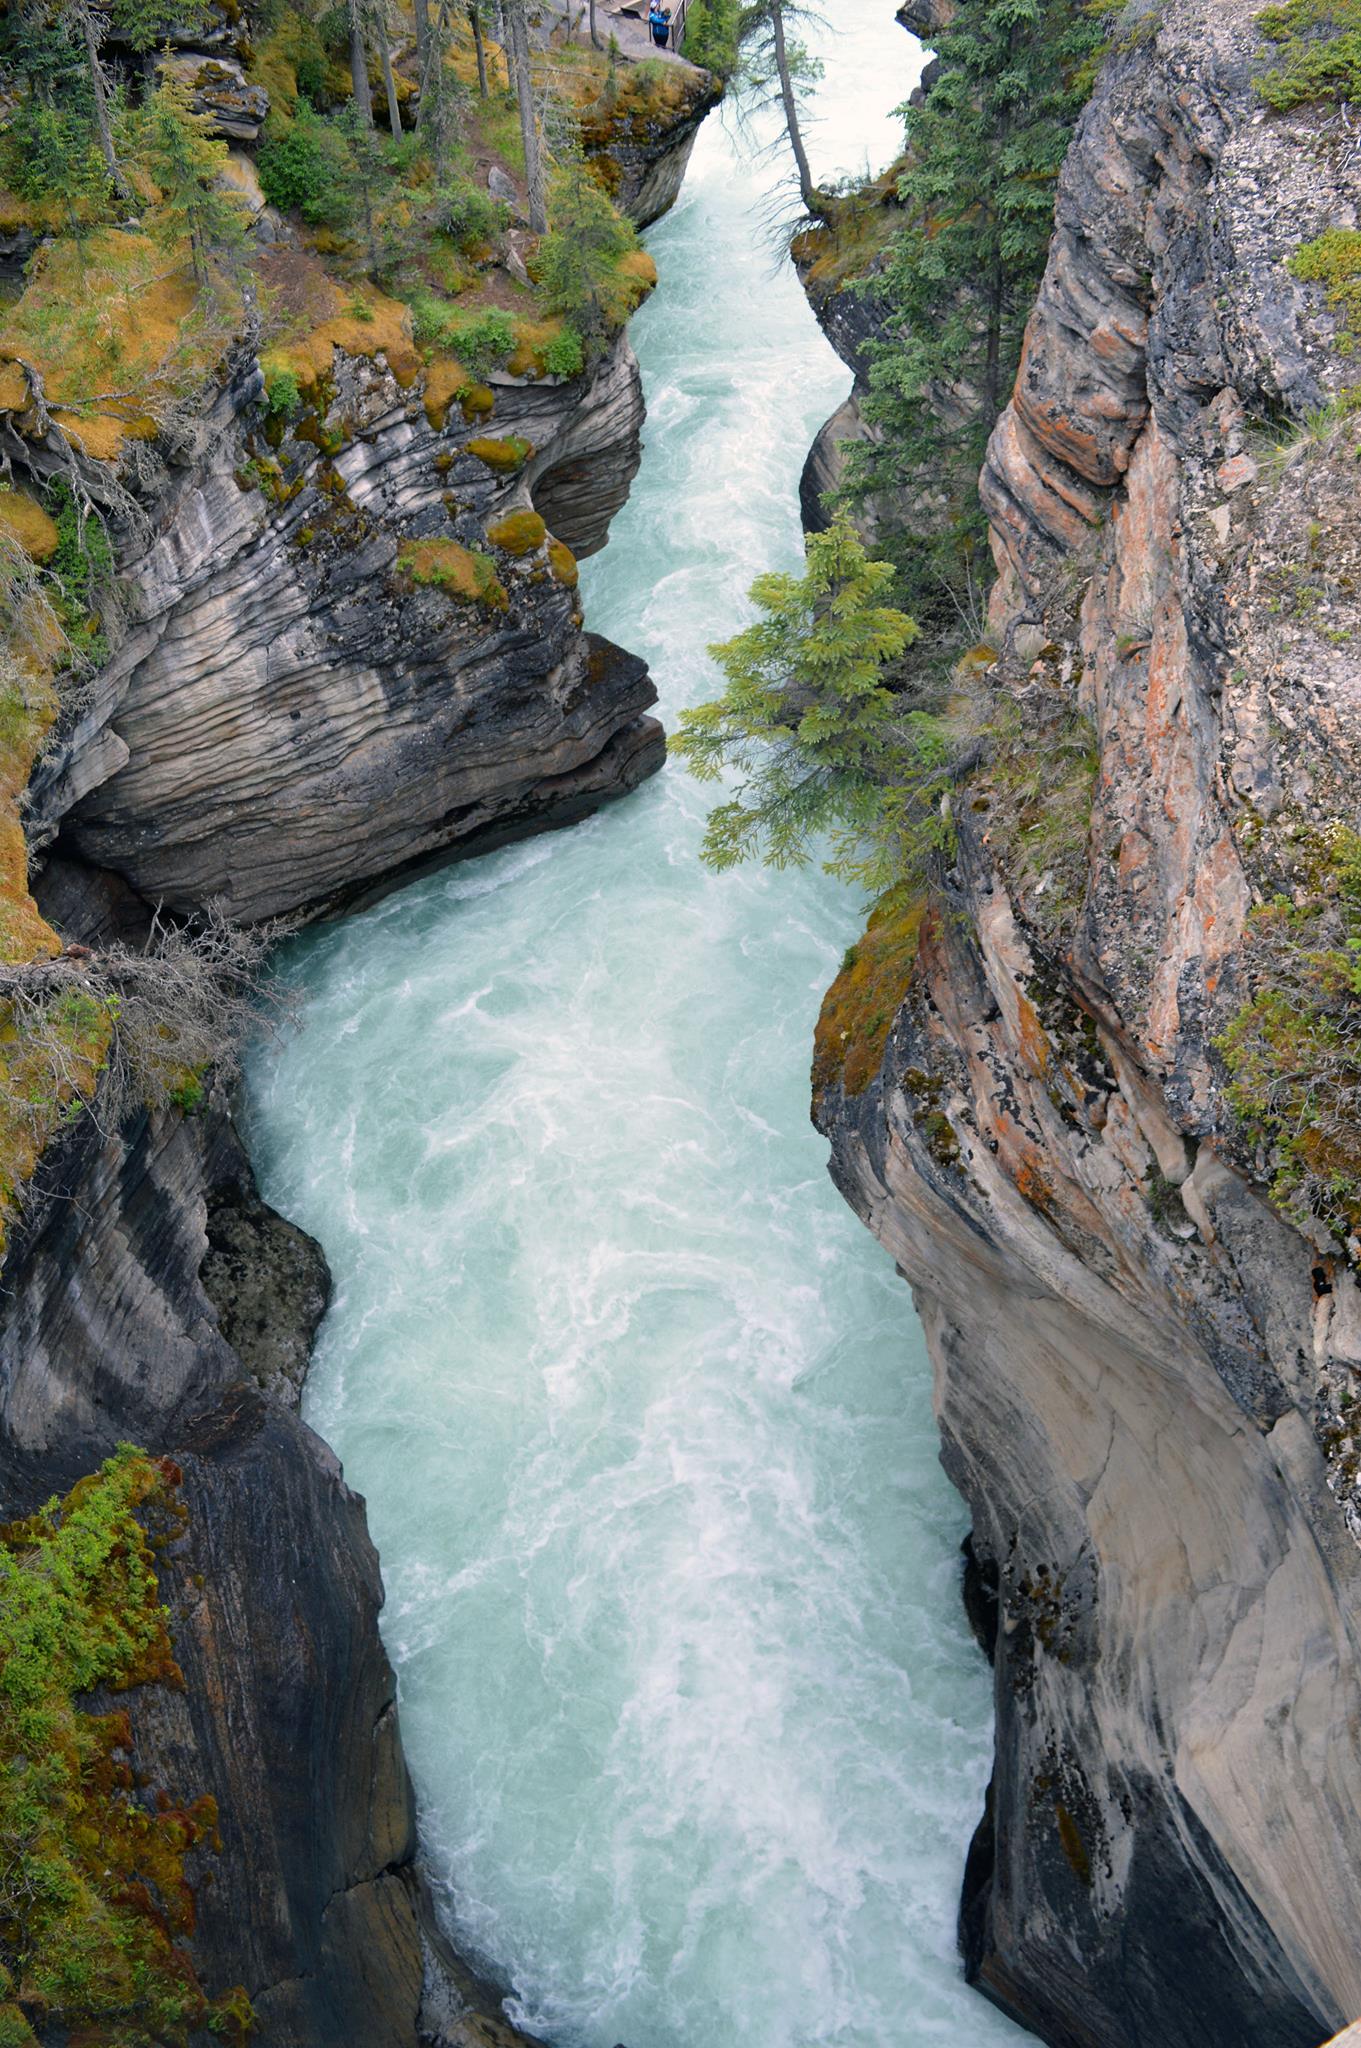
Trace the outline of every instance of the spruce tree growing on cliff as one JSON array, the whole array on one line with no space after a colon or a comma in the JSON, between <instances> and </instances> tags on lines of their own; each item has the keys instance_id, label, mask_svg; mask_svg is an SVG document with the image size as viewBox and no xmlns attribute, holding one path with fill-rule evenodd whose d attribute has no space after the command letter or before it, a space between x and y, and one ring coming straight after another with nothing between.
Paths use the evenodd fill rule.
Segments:
<instances>
[{"instance_id":1,"label":"spruce tree growing on cliff","mask_svg":"<svg viewBox=\"0 0 1361 2048\"><path fill-rule=\"evenodd\" d=\"M848 519L807 540L805 575L769 574L756 579L750 594L764 615L736 637L709 650L728 680L723 697L683 712L673 749L700 780L716 780L726 771L738 775L737 790L710 813L701 853L707 865L722 871L756 855L774 868L804 864L823 833L832 835L828 870L880 890L898 882L940 838L939 799L948 765L948 745L937 721L908 706L890 686L893 668L918 634L913 620L883 602L894 574L891 565L871 560Z\"/></svg>"},{"instance_id":2,"label":"spruce tree growing on cliff","mask_svg":"<svg viewBox=\"0 0 1361 2048\"><path fill-rule=\"evenodd\" d=\"M924 620L934 611L947 621L967 587L984 528L975 488L988 437L1014 384L1025 326L1043 271L1052 230L1056 180L1088 82L1083 73L1103 35L1083 0L958 0L949 26L934 39L940 70L922 105L906 108L907 164L898 186L906 217L873 289L889 306L889 337L874 352L866 416L880 432L878 443L853 444L848 461L851 502L877 492L931 493L946 502L926 534L885 534L883 544L899 565L901 591Z\"/></svg>"},{"instance_id":3,"label":"spruce tree growing on cliff","mask_svg":"<svg viewBox=\"0 0 1361 2048\"><path fill-rule=\"evenodd\" d=\"M813 179L802 132L800 104L810 86L821 76L822 67L789 32L799 24L820 20L811 9L788 0L754 0L743 9L737 24L742 52L742 81L745 92L759 106L778 102L794 163L801 205L807 215L821 216L825 201Z\"/></svg>"}]
</instances>

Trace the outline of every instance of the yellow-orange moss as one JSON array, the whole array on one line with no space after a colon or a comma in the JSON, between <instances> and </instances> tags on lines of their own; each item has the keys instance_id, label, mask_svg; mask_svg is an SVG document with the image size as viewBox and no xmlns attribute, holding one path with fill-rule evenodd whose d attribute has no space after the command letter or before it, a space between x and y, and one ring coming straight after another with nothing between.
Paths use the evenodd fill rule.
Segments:
<instances>
[{"instance_id":1,"label":"yellow-orange moss","mask_svg":"<svg viewBox=\"0 0 1361 2048\"><path fill-rule=\"evenodd\" d=\"M521 436L511 436L506 438L478 437L467 442L467 451L493 471L508 474L522 467L534 452L533 444Z\"/></svg>"},{"instance_id":2,"label":"yellow-orange moss","mask_svg":"<svg viewBox=\"0 0 1361 2048\"><path fill-rule=\"evenodd\" d=\"M496 546L516 557L527 555L543 545L547 537L546 525L540 515L531 510L517 510L490 524L487 530L489 540Z\"/></svg>"},{"instance_id":3,"label":"yellow-orange moss","mask_svg":"<svg viewBox=\"0 0 1361 2048\"><path fill-rule=\"evenodd\" d=\"M0 489L0 526L23 550L33 561L40 563L50 560L60 543L56 524L40 504L28 493L18 488Z\"/></svg>"},{"instance_id":4,"label":"yellow-orange moss","mask_svg":"<svg viewBox=\"0 0 1361 2048\"><path fill-rule=\"evenodd\" d=\"M0 364L0 412L21 412L27 409L31 401L31 393L28 380L21 365L11 360Z\"/></svg>"},{"instance_id":5,"label":"yellow-orange moss","mask_svg":"<svg viewBox=\"0 0 1361 2048\"><path fill-rule=\"evenodd\" d=\"M907 993L915 963L926 904L924 899L901 887L890 892L874 906L864 937L847 952L841 970L825 996L816 1030L812 1082L815 1101L837 1082L852 1096L862 1093L878 1073L895 1016Z\"/></svg>"},{"instance_id":6,"label":"yellow-orange moss","mask_svg":"<svg viewBox=\"0 0 1361 2048\"><path fill-rule=\"evenodd\" d=\"M518 377L543 377L547 375L546 351L565 329L561 318L553 316L540 320L517 319L514 325L515 346L506 366L509 374Z\"/></svg>"},{"instance_id":7,"label":"yellow-orange moss","mask_svg":"<svg viewBox=\"0 0 1361 2048\"><path fill-rule=\"evenodd\" d=\"M381 353L400 388L407 389L420 377L423 366L412 337L410 314L406 306L368 286L355 293L349 306L311 328L305 335L274 346L260 358L267 378L272 371L291 371L305 396L313 391L332 375L335 348L355 358L374 361Z\"/></svg>"},{"instance_id":8,"label":"yellow-orange moss","mask_svg":"<svg viewBox=\"0 0 1361 2048\"><path fill-rule=\"evenodd\" d=\"M490 557L469 549L452 540L437 538L407 541L399 549L396 568L418 585L436 587L457 600L500 611L509 610L509 600Z\"/></svg>"},{"instance_id":9,"label":"yellow-orange moss","mask_svg":"<svg viewBox=\"0 0 1361 2048\"><path fill-rule=\"evenodd\" d=\"M552 572L556 579L569 589L575 589L579 582L579 570L576 558L569 548L559 540L551 539L548 548L548 558Z\"/></svg>"},{"instance_id":10,"label":"yellow-orange moss","mask_svg":"<svg viewBox=\"0 0 1361 2048\"><path fill-rule=\"evenodd\" d=\"M450 405L457 399L461 399L470 388L473 380L465 367L454 358L437 358L426 368L423 401L426 414L432 428L439 432L444 426Z\"/></svg>"},{"instance_id":11,"label":"yellow-orange moss","mask_svg":"<svg viewBox=\"0 0 1361 2048\"><path fill-rule=\"evenodd\" d=\"M29 364L39 373L56 422L85 453L98 460L116 461L126 439L154 437L157 411L191 391L212 369L223 345L223 333L189 323L198 306L198 293L187 259L178 265L149 236L102 229L86 237L83 256L71 238L58 240L41 249L31 268L24 293L0 327L0 357L12 365ZM24 401L12 372L5 391L16 407Z\"/></svg>"}]
</instances>

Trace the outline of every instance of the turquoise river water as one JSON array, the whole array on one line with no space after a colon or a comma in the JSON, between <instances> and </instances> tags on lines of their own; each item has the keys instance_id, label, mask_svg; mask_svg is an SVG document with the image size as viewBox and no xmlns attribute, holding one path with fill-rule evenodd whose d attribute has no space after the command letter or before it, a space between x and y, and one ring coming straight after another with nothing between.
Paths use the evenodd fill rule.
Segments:
<instances>
[{"instance_id":1,"label":"turquoise river water","mask_svg":"<svg viewBox=\"0 0 1361 2048\"><path fill-rule=\"evenodd\" d=\"M821 873L708 875L695 857L710 793L671 767L636 797L581 826L421 880L361 916L308 933L290 953L305 996L301 1030L254 1060L247 1098L253 1148L267 1197L323 1241L337 1284L307 1394L307 1413L366 1497L388 1589L384 1627L441 1905L459 1942L514 1987L513 2014L562 2048L1000 2048L1025 2038L961 1983L953 1943L958 1880L988 1773L991 1686L959 1610L960 1505L939 1470L926 1358L906 1286L832 1189L808 1114L809 1047L821 996L863 908ZM801 562L796 485L809 441L850 383L766 235L778 167L716 117L703 130L681 203L649 237L662 285L633 328L650 404L646 456L629 505L583 579L589 623L649 658L667 718L715 690L705 645L746 621L751 577ZM811 146L820 174L889 162L920 57L884 0L837 0Z\"/></svg>"}]
</instances>

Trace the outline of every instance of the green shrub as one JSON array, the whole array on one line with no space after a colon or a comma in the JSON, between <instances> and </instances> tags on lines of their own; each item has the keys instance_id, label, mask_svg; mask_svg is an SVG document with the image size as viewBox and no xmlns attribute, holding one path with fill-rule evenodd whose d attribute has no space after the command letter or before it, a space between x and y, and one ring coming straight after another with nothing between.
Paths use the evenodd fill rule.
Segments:
<instances>
[{"instance_id":1,"label":"green shrub","mask_svg":"<svg viewBox=\"0 0 1361 2048\"><path fill-rule=\"evenodd\" d=\"M1258 81L1258 93L1272 107L1281 112L1309 102L1348 102L1361 98L1361 0L1287 0L1287 4L1270 7L1257 17L1260 29L1281 51L1281 61Z\"/></svg>"},{"instance_id":2,"label":"green shrub","mask_svg":"<svg viewBox=\"0 0 1361 2048\"><path fill-rule=\"evenodd\" d=\"M569 378L580 374L584 366L584 351L580 335L570 325L565 327L549 341L543 351L543 359L546 371L551 375Z\"/></svg>"},{"instance_id":3,"label":"green shrub","mask_svg":"<svg viewBox=\"0 0 1361 2048\"><path fill-rule=\"evenodd\" d=\"M468 177L454 175L439 187L435 197L435 219L439 227L460 247L485 243L504 225L506 210L487 190Z\"/></svg>"},{"instance_id":4,"label":"green shrub","mask_svg":"<svg viewBox=\"0 0 1361 2048\"><path fill-rule=\"evenodd\" d=\"M108 642L98 614L101 602L115 581L113 551L102 520L94 513L82 517L68 486L60 480L50 487L47 506L57 526L58 546L46 565L49 580L48 591L75 665L101 665L108 657Z\"/></svg>"},{"instance_id":5,"label":"green shrub","mask_svg":"<svg viewBox=\"0 0 1361 2048\"><path fill-rule=\"evenodd\" d=\"M210 1797L179 1808L165 1795L153 1805L136 1797L131 1766L132 1733L125 1712L90 1713L82 1703L98 1687L117 1694L142 1684L182 1685L159 1597L151 1538L173 1540L184 1524L176 1468L126 1445L66 1497L0 1529L0 1841L0 2040L31 2044L24 2007L47 2033L140 2048L179 2048L204 2025L242 2040L253 2016L243 1991L210 2005L179 1942L192 1929L194 1901L183 1870L186 1851L216 1839L216 1807Z\"/></svg>"},{"instance_id":6,"label":"green shrub","mask_svg":"<svg viewBox=\"0 0 1361 2048\"><path fill-rule=\"evenodd\" d=\"M420 344L445 349L455 354L475 377L503 364L515 348L514 322L509 314L497 307L463 310L427 291L416 292L410 299L414 337Z\"/></svg>"},{"instance_id":7,"label":"green shrub","mask_svg":"<svg viewBox=\"0 0 1361 2048\"><path fill-rule=\"evenodd\" d=\"M1290 260L1289 267L1293 275L1302 281L1326 285L1328 305L1339 315L1342 331L1338 347L1349 354L1361 337L1361 233L1354 229L1332 228L1297 250Z\"/></svg>"},{"instance_id":8,"label":"green shrub","mask_svg":"<svg viewBox=\"0 0 1361 2048\"><path fill-rule=\"evenodd\" d=\"M257 169L265 199L282 211L296 210L309 225L336 225L347 216L346 195L349 167L344 139L303 101L292 119L271 114L266 124L265 138L257 157Z\"/></svg>"},{"instance_id":9,"label":"green shrub","mask_svg":"<svg viewBox=\"0 0 1361 2048\"><path fill-rule=\"evenodd\" d=\"M284 420L294 417L301 408L301 388L297 371L286 365L269 364L264 369L266 408L272 418Z\"/></svg>"}]
</instances>

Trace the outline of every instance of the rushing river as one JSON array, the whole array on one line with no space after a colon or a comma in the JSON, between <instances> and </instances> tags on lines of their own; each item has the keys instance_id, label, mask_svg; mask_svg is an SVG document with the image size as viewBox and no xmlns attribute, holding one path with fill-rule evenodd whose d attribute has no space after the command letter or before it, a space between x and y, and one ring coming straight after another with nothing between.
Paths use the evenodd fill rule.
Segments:
<instances>
[{"instance_id":1,"label":"rushing river","mask_svg":"<svg viewBox=\"0 0 1361 2048\"><path fill-rule=\"evenodd\" d=\"M906 1287L833 1190L808 1115L809 1046L820 997L860 919L855 899L819 873L708 875L695 857L710 794L672 767L634 798L582 826L421 880L356 919L310 933L292 951L305 999L302 1031L254 1062L248 1110L265 1192L323 1242L338 1284L309 1385L307 1411L367 1498L389 1595L384 1621L431 1859L457 1939L514 1985L520 2022L567 2048L989 2048L1024 2039L961 1983L953 1925L965 1845L981 1805L990 1748L989 1675L966 1633L957 1594L963 1513L938 1467L927 1363ZM773 167L715 117L703 130L681 203L650 237L662 285L633 328L650 407L645 464L608 547L583 575L589 623L649 658L667 718L716 687L705 644L745 622L752 575L801 562L796 485L809 440L849 385L767 237ZM811 149L820 173L889 161L918 58L885 0L838 0Z\"/></svg>"}]
</instances>

